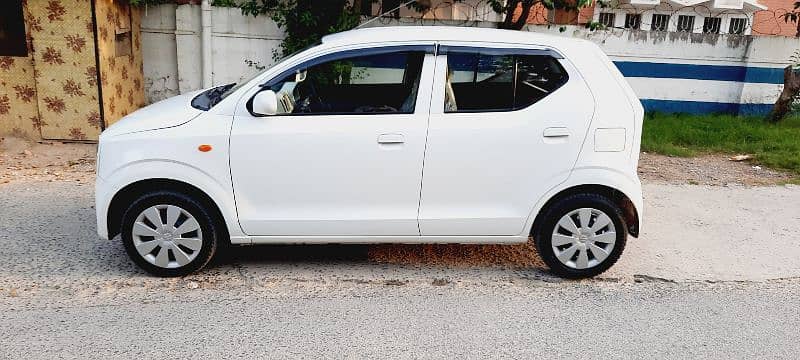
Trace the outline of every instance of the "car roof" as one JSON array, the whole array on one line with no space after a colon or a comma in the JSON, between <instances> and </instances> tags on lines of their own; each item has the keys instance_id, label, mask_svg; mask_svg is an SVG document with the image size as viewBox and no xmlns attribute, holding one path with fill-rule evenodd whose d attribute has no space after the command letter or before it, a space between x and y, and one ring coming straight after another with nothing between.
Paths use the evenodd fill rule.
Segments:
<instances>
[{"instance_id":1,"label":"car roof","mask_svg":"<svg viewBox=\"0 0 800 360\"><path fill-rule=\"evenodd\" d=\"M585 40L526 31L485 28L449 26L389 26L385 27L371 27L352 30L329 35L322 38L322 43L330 46L345 45L357 43L366 43L380 41L392 42L421 41L460 41L506 43L519 44L532 44L558 48L566 45L573 46L581 43L592 44Z\"/></svg>"}]
</instances>

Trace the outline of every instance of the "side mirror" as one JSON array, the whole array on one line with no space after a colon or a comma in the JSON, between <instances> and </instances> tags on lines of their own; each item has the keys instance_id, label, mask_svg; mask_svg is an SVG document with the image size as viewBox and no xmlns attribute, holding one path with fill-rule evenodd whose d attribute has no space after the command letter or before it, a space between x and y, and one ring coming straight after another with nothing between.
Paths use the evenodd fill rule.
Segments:
<instances>
[{"instance_id":1,"label":"side mirror","mask_svg":"<svg viewBox=\"0 0 800 360\"><path fill-rule=\"evenodd\" d=\"M271 90L266 90L260 92L256 94L252 101L252 111L254 115L261 116L266 116L273 115L277 114L278 110L278 105L277 96L275 92Z\"/></svg>"}]
</instances>

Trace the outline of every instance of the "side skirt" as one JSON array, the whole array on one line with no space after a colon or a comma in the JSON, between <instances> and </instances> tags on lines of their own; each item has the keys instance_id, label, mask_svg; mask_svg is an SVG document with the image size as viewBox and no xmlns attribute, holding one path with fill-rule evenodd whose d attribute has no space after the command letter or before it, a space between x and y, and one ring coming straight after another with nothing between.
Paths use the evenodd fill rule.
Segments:
<instances>
[{"instance_id":1,"label":"side skirt","mask_svg":"<svg viewBox=\"0 0 800 360\"><path fill-rule=\"evenodd\" d=\"M386 243L403 244L517 244L527 242L528 236L251 236L249 237L231 237L231 244L382 244Z\"/></svg>"}]
</instances>

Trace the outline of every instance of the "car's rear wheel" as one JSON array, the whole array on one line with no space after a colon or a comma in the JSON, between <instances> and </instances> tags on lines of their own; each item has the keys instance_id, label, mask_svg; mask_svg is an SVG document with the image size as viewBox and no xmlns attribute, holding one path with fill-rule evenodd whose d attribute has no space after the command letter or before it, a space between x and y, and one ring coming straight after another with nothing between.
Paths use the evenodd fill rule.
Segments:
<instances>
[{"instance_id":1,"label":"car's rear wheel","mask_svg":"<svg viewBox=\"0 0 800 360\"><path fill-rule=\"evenodd\" d=\"M173 276L183 276L199 270L209 262L217 250L220 231L210 212L200 203L182 193L171 191L160 191L145 194L133 201L123 216L121 235L127 253L136 264L153 275L166 277Z\"/></svg>"},{"instance_id":2,"label":"car's rear wheel","mask_svg":"<svg viewBox=\"0 0 800 360\"><path fill-rule=\"evenodd\" d=\"M617 261L624 250L627 234L622 212L614 202L599 194L575 194L557 201L545 210L542 220L532 234L538 250L544 261L556 275L567 278L583 278L595 276L607 270Z\"/></svg>"}]
</instances>

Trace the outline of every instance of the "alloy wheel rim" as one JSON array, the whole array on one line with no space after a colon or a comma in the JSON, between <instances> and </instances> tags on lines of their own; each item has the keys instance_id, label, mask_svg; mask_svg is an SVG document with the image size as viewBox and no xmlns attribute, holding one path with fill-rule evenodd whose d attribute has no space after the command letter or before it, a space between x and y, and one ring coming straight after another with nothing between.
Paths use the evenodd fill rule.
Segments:
<instances>
[{"instance_id":1,"label":"alloy wheel rim","mask_svg":"<svg viewBox=\"0 0 800 360\"><path fill-rule=\"evenodd\" d=\"M600 210L592 208L580 208L565 214L557 223L553 231L551 244L556 257L560 262L568 267L579 270L591 268L599 265L606 260L613 250L617 237L614 223L609 216Z\"/></svg>"},{"instance_id":2,"label":"alloy wheel rim","mask_svg":"<svg viewBox=\"0 0 800 360\"><path fill-rule=\"evenodd\" d=\"M144 210L138 215L131 231L133 244L140 256L153 265L163 268L177 268L187 265L197 257L202 247L202 232L196 218L183 208L173 205L161 204L152 206Z\"/></svg>"}]
</instances>

